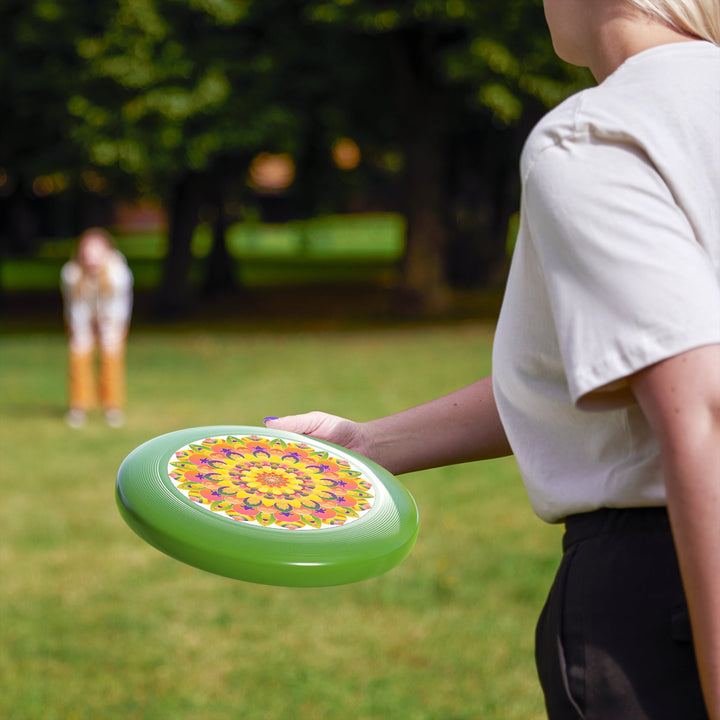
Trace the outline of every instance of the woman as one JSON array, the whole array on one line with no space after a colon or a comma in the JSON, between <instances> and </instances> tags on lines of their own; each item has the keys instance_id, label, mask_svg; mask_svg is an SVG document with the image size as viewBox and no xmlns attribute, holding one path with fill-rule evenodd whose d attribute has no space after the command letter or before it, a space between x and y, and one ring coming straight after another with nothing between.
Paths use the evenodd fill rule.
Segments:
<instances>
[{"instance_id":1,"label":"woman","mask_svg":"<svg viewBox=\"0 0 720 720\"><path fill-rule=\"evenodd\" d=\"M392 416L360 424L320 413L266 420L268 427L293 430L333 441L365 454L396 473L514 453L536 513L549 522L565 522L564 557L537 627L536 657L550 720L575 718L673 720L720 719L720 46L720 6L716 0L545 0L545 12L556 52L564 61L589 67L600 85L572 97L548 114L533 131L523 151L521 227L495 340L492 376L450 395Z\"/></svg>"},{"instance_id":2,"label":"woman","mask_svg":"<svg viewBox=\"0 0 720 720\"><path fill-rule=\"evenodd\" d=\"M119 427L124 421L123 411L125 388L125 347L132 306L132 275L123 256L115 247L109 235L103 229L93 228L86 231L80 238L76 257L64 265L61 272L61 284L64 300L65 318L69 341L69 411L66 417L68 424L76 428L85 424L87 413L95 403L96 393L93 367L96 344L100 351L100 373L99 396L106 421L111 427Z\"/></svg>"}]
</instances>

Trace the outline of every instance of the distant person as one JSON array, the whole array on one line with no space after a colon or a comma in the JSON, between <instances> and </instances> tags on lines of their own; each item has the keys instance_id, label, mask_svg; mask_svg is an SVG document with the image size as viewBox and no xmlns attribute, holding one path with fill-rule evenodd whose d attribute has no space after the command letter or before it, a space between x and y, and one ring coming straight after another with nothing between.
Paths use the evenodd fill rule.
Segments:
<instances>
[{"instance_id":1,"label":"distant person","mask_svg":"<svg viewBox=\"0 0 720 720\"><path fill-rule=\"evenodd\" d=\"M133 277L124 257L117 249L110 235L103 229L93 228L84 232L79 240L76 257L65 264L61 272L61 284L64 303L64 313L69 343L69 410L65 418L71 427L79 428L84 425L88 413L99 399L106 422L112 427L120 427L124 422L125 380L125 359L126 341L131 313ZM99 386L96 385L95 356L97 347L100 355Z\"/></svg>"}]
</instances>

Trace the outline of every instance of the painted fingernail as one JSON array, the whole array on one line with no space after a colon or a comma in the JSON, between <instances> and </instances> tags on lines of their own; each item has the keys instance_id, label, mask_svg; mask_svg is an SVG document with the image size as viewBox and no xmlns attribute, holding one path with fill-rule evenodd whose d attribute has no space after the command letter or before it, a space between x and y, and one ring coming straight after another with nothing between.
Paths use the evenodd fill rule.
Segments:
<instances>
[{"instance_id":1,"label":"painted fingernail","mask_svg":"<svg viewBox=\"0 0 720 720\"><path fill-rule=\"evenodd\" d=\"M268 416L263 419L263 424L267 423L267 421L277 420L278 418L279 417L272 416Z\"/></svg>"}]
</instances>

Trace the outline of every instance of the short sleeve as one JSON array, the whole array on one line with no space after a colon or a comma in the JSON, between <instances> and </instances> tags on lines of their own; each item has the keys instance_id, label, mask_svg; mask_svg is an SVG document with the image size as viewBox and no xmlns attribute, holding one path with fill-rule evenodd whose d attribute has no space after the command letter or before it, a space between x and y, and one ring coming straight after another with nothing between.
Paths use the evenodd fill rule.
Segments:
<instances>
[{"instance_id":1,"label":"short sleeve","mask_svg":"<svg viewBox=\"0 0 720 720\"><path fill-rule=\"evenodd\" d=\"M720 290L717 271L662 177L641 150L627 141L599 142L588 136L553 145L540 153L526 173L524 189L529 231L542 268L572 400L589 408L595 400L628 397L626 378L644 367L698 346L720 342Z\"/></svg>"}]
</instances>

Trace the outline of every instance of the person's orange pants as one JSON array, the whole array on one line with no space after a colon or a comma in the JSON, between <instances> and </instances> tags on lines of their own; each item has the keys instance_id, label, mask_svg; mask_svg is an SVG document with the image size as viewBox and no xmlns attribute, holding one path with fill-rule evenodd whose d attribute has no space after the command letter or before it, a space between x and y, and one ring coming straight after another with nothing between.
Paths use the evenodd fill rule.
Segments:
<instances>
[{"instance_id":1,"label":"person's orange pants","mask_svg":"<svg viewBox=\"0 0 720 720\"><path fill-rule=\"evenodd\" d=\"M99 368L99 387L96 383L95 370L95 354L93 350L86 352L79 352L71 349L69 356L69 402L70 408L88 412L99 400L103 410L122 409L125 399L125 348L122 346L111 351L101 349Z\"/></svg>"}]
</instances>

